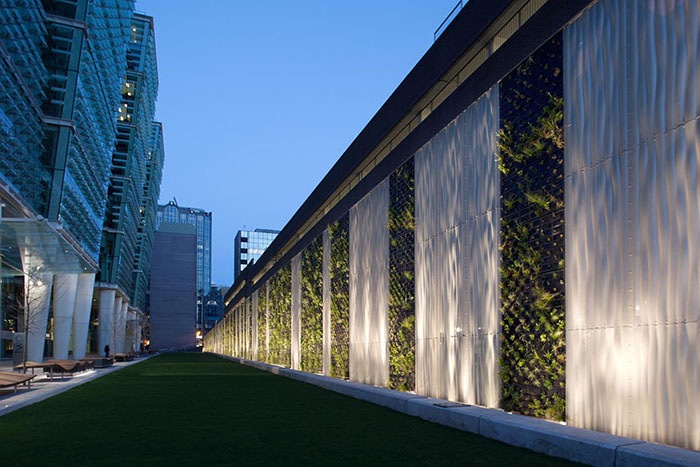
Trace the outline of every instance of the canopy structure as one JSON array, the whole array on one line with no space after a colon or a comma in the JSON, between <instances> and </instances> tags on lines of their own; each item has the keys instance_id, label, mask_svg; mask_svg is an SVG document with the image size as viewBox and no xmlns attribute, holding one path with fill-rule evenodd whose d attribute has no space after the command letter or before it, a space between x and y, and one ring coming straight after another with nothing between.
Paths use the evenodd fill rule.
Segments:
<instances>
[{"instance_id":1,"label":"canopy structure","mask_svg":"<svg viewBox=\"0 0 700 467\"><path fill-rule=\"evenodd\" d=\"M97 271L97 264L93 259L82 253L80 248L63 228L58 223L50 222L40 217L33 218L0 218L0 253L2 260L2 275L13 275L31 273L53 274L80 273L93 273Z\"/></svg>"}]
</instances>

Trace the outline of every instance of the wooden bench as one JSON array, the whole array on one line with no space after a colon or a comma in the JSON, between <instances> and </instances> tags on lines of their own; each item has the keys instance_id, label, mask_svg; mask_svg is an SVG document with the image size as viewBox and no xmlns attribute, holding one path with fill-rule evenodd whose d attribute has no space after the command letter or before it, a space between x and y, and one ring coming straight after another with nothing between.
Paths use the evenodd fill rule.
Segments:
<instances>
[{"instance_id":1,"label":"wooden bench","mask_svg":"<svg viewBox=\"0 0 700 467\"><path fill-rule=\"evenodd\" d=\"M120 362L124 362L133 361L134 357L134 354L130 353L115 353L114 356L115 361Z\"/></svg>"},{"instance_id":2,"label":"wooden bench","mask_svg":"<svg viewBox=\"0 0 700 467\"><path fill-rule=\"evenodd\" d=\"M47 360L47 361L40 363L29 361L24 364L15 365L15 370L21 370L25 367L32 370L32 374L36 368L40 368L45 372L49 372L51 381L53 381L54 372L61 372L61 378L63 378L65 373L70 373L71 375L76 372L85 370L94 367L94 362L87 360Z\"/></svg>"},{"instance_id":3,"label":"wooden bench","mask_svg":"<svg viewBox=\"0 0 700 467\"><path fill-rule=\"evenodd\" d=\"M17 387L21 384L27 385L29 389L31 386L31 380L37 375L31 374L19 374L3 372L0 372L0 388L10 387L14 386L14 392L17 392Z\"/></svg>"}]
</instances>

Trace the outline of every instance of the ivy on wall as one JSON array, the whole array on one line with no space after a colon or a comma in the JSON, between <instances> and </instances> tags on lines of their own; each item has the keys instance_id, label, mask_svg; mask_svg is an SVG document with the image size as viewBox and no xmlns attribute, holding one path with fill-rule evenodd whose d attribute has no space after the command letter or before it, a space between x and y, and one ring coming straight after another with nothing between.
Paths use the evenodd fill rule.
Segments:
<instances>
[{"instance_id":1,"label":"ivy on wall","mask_svg":"<svg viewBox=\"0 0 700 467\"><path fill-rule=\"evenodd\" d=\"M500 82L500 96L499 169L501 173L501 290L502 334L500 367L502 406L505 410L556 420L565 419L565 323L564 300L564 164L562 58L561 34L543 46Z\"/></svg>"},{"instance_id":2,"label":"ivy on wall","mask_svg":"<svg viewBox=\"0 0 700 467\"><path fill-rule=\"evenodd\" d=\"M258 290L257 328L258 356L259 361L269 362L268 350L266 345L267 321L267 315L266 311L267 307L267 284L263 284Z\"/></svg>"},{"instance_id":3,"label":"ivy on wall","mask_svg":"<svg viewBox=\"0 0 700 467\"><path fill-rule=\"evenodd\" d=\"M332 377L349 380L349 215L346 213L329 227L331 243L330 278L331 302L330 306L331 326L331 358L330 373Z\"/></svg>"},{"instance_id":4,"label":"ivy on wall","mask_svg":"<svg viewBox=\"0 0 700 467\"><path fill-rule=\"evenodd\" d=\"M288 264L279 269L271 278L269 282L269 331L270 335L269 340L269 359L270 363L282 365L287 367L291 367L291 266Z\"/></svg>"},{"instance_id":5,"label":"ivy on wall","mask_svg":"<svg viewBox=\"0 0 700 467\"><path fill-rule=\"evenodd\" d=\"M320 374L323 370L323 243L322 237L316 237L306 248L302 253L301 264L301 354L300 370Z\"/></svg>"},{"instance_id":6,"label":"ivy on wall","mask_svg":"<svg viewBox=\"0 0 700 467\"><path fill-rule=\"evenodd\" d=\"M415 240L414 191L414 162L412 158L391 174L389 181L390 197L388 220L388 228L390 241L389 270L389 388L410 391L415 390L415 300L414 296L415 286L414 250Z\"/></svg>"},{"instance_id":7,"label":"ivy on wall","mask_svg":"<svg viewBox=\"0 0 700 467\"><path fill-rule=\"evenodd\" d=\"M245 300L244 310L245 314L244 315L245 319L244 326L245 335L244 339L245 343L245 358L249 360L253 358L252 346L253 332L253 319L252 300L249 295Z\"/></svg>"}]
</instances>

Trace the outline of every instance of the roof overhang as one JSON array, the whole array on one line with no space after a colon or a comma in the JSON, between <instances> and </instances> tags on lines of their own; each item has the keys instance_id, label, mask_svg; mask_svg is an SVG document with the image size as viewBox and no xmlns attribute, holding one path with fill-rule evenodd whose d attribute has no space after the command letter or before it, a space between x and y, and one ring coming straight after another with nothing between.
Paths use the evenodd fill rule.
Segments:
<instances>
[{"instance_id":1,"label":"roof overhang","mask_svg":"<svg viewBox=\"0 0 700 467\"><path fill-rule=\"evenodd\" d=\"M59 223L52 222L40 217L31 218L0 218L0 254L2 261L2 275L13 275L40 272L44 274L95 273L98 269L98 265L93 259L85 254L68 233Z\"/></svg>"}]
</instances>

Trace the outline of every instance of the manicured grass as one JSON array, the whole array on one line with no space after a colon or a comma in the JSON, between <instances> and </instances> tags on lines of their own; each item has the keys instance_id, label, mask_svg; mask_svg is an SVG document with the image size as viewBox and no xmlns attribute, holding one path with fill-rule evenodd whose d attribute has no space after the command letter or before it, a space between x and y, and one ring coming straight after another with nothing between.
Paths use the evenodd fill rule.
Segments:
<instances>
[{"instance_id":1,"label":"manicured grass","mask_svg":"<svg viewBox=\"0 0 700 467\"><path fill-rule=\"evenodd\" d=\"M161 355L100 378L42 402L0 417L0 461L4 466L55 465L86 466L150 466L287 465L319 466L414 465L446 466L457 465L571 465L566 462L431 423L305 384L236 364L212 355L193 353Z\"/></svg>"}]
</instances>

